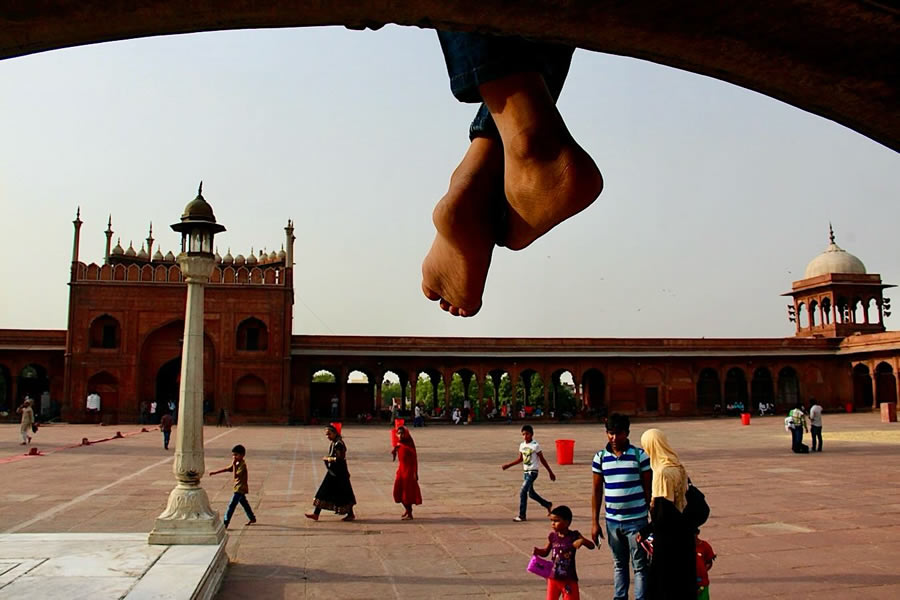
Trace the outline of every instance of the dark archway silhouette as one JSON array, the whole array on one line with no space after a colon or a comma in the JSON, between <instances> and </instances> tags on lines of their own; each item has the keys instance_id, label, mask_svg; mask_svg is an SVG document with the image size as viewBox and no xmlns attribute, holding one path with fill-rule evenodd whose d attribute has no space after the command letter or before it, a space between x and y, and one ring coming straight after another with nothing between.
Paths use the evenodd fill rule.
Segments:
<instances>
[{"instance_id":1,"label":"dark archway silhouette","mask_svg":"<svg viewBox=\"0 0 900 600\"><path fill-rule=\"evenodd\" d=\"M563 6L555 0L533 0L514 11L502 0L465 0L460 2L365 0L350 3L282 1L202 0L185 4L176 0L111 0L89 3L78 0L33 0L0 4L0 59L58 48L122 39L215 30L309 26L342 24L351 28L378 27L388 23L421 27L510 33L564 42L581 48L637 58L717 78L770 96L845 125L896 150L900 147L900 74L896 58L900 52L900 20L895 9L882 3L853 0L757 0L750 12L743 4L703 1L669 4L568 0Z\"/></svg>"}]
</instances>

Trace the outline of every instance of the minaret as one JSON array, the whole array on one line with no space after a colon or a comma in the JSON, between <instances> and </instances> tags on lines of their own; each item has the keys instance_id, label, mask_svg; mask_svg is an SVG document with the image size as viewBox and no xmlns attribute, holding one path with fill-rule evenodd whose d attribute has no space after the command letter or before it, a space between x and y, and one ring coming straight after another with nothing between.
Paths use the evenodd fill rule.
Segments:
<instances>
[{"instance_id":1,"label":"minaret","mask_svg":"<svg viewBox=\"0 0 900 600\"><path fill-rule=\"evenodd\" d=\"M152 257L152 248L154 240L152 236L152 221L150 222L149 233L148 238L146 238L147 246L147 253L148 257Z\"/></svg>"},{"instance_id":2,"label":"minaret","mask_svg":"<svg viewBox=\"0 0 900 600\"><path fill-rule=\"evenodd\" d=\"M288 224L285 228L286 238L286 252L285 267L292 269L294 264L293 257L293 246L295 238L294 235L294 228L292 220L288 220Z\"/></svg>"},{"instance_id":3,"label":"minaret","mask_svg":"<svg viewBox=\"0 0 900 600\"><path fill-rule=\"evenodd\" d=\"M76 219L73 221L74 229L73 252L72 257L73 269L75 264L79 258L80 234L80 230L83 223L80 218L80 206L78 206L76 214Z\"/></svg>"},{"instance_id":4,"label":"minaret","mask_svg":"<svg viewBox=\"0 0 900 600\"><path fill-rule=\"evenodd\" d=\"M111 240L114 232L111 228L111 215L109 215L108 224L107 230L105 232L106 238L105 259L105 264L109 264L110 253L111 247Z\"/></svg>"}]
</instances>

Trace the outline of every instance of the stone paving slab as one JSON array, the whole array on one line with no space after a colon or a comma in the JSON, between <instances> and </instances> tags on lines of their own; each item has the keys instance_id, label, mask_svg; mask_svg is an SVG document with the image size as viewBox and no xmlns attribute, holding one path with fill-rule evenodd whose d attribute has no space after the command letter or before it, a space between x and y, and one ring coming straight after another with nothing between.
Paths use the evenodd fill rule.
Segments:
<instances>
[{"instance_id":1,"label":"stone paving slab","mask_svg":"<svg viewBox=\"0 0 900 600\"><path fill-rule=\"evenodd\" d=\"M325 471L320 459L328 445L319 427L264 427L206 428L207 471L228 465L232 444L247 446L252 504L260 522L248 527L238 508L226 545L231 562L218 598L225 600L251 598L542 598L544 582L524 570L532 547L545 541L549 528L543 511L532 502L526 523L514 523L521 471L501 471L499 465L515 458L520 436L517 424L436 425L412 430L419 450L420 479L425 503L411 523L398 520L402 510L390 499L394 472L387 426L345 426L352 480L359 503L357 522L345 523L325 512L318 523L302 518ZM782 417L754 418L747 428L730 418L638 421L631 428L634 442L651 425L663 428L712 506L712 515L702 534L720 555L710 577L714 598L900 598L900 503L896 495L900 426L881 423L877 414L825 414L825 453L792 455ZM48 532L90 533L149 532L173 485L171 453L162 449L159 432L141 433L87 447L68 447L84 438L109 437L110 427L53 424L40 430L34 440L45 456L22 458L15 425L0 425L0 474L8 484L0 498L0 534ZM536 489L554 503L570 505L575 515L574 528L589 531L591 457L606 442L602 426L595 424L532 424L550 462L555 463L554 439L576 439L575 465L555 466L556 483L541 472ZM612 597L612 564L606 545L598 550L578 552L578 567L584 599ZM231 496L231 480L225 474L202 480L215 508L222 512ZM0 543L0 583L7 559ZM174 571L192 560L187 557L167 566ZM103 545L84 541L91 552L103 551ZM120 426L125 435L138 428ZM25 595L42 598L31 588Z\"/></svg>"}]
</instances>

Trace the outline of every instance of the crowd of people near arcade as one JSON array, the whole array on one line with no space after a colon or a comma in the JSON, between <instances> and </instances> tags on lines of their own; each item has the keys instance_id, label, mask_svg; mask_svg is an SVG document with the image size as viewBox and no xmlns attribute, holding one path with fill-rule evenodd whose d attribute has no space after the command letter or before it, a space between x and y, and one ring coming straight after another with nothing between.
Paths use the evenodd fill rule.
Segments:
<instances>
[{"instance_id":1,"label":"crowd of people near arcade","mask_svg":"<svg viewBox=\"0 0 900 600\"><path fill-rule=\"evenodd\" d=\"M613 581L616 600L627 600L632 583L635 600L688 600L709 598L709 573L716 556L710 544L698 536L711 511L702 493L692 483L685 468L663 431L653 428L642 433L639 447L630 441L630 418L614 413L606 420L607 445L594 455L592 463L592 491L590 532L587 536L574 527L571 507L545 499L534 489L542 466L552 482L556 479L530 424L523 425L515 459L500 466L504 471L522 464L523 476L515 522L528 521L529 499L538 504L548 520L549 532L546 541L535 546L526 570L546 579L546 598L553 600L580 598L575 556L578 549L600 547L605 539L613 558ZM342 521L355 521L357 500L352 486L348 461L349 450L338 422L323 427L329 449L322 459L327 470L312 499L312 510L304 514L307 519L319 521L324 510L342 516ZM423 503L416 446L409 428L399 423L392 431L392 459L398 463L392 490L393 500L404 508L399 519L412 521L414 508ZM232 450L232 464L209 473L232 472L234 477L234 494L225 512L224 523L229 528L237 506L242 505L250 526L258 521L248 501L249 479L245 447L237 444Z\"/></svg>"}]
</instances>

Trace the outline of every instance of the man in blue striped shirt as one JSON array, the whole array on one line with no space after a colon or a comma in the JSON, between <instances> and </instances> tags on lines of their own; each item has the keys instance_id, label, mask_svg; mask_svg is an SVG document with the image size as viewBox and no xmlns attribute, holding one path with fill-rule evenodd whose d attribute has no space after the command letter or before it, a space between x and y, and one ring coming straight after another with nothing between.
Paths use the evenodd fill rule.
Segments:
<instances>
[{"instance_id":1,"label":"man in blue striped shirt","mask_svg":"<svg viewBox=\"0 0 900 600\"><path fill-rule=\"evenodd\" d=\"M601 501L605 497L605 514L607 535L614 562L614 574L615 600L627 600L629 585L629 560L634 570L634 600L644 600L646 575L650 563L645 551L635 537L648 522L652 477L649 458L643 449L634 446L629 442L630 422L627 416L614 413L607 420L606 429L609 442L605 448L595 454L592 465L593 477L592 512L592 538L597 545L603 536L599 520Z\"/></svg>"}]
</instances>

